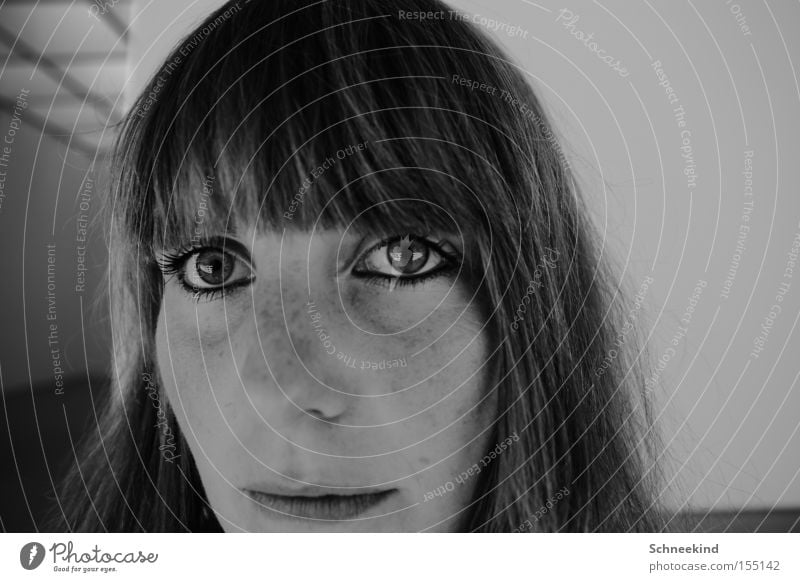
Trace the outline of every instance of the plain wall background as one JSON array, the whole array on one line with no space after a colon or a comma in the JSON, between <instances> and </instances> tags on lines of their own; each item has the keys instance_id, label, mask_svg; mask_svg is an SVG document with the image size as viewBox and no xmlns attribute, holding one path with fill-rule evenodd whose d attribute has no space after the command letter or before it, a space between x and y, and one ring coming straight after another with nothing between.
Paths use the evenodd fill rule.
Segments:
<instances>
[{"instance_id":1,"label":"plain wall background","mask_svg":"<svg viewBox=\"0 0 800 582\"><path fill-rule=\"evenodd\" d=\"M639 322L649 341L654 364L670 346L697 281L707 281L688 327L652 391L663 438L668 444L669 504L673 507L727 509L800 506L800 437L798 433L800 348L796 326L800 312L800 262L791 278L783 277L793 240L800 232L800 91L796 68L800 47L793 25L800 22L800 4L784 2L610 2L570 1L565 3L506 0L500 2L459 0L450 4L461 11L516 25L528 31L526 39L489 31L512 53L548 107L565 152L582 185L609 252L633 290L646 276L653 277ZM24 259L26 288L42 290L46 267L45 243L51 239L52 193L57 190L71 202L60 209L56 224L69 227L62 249L69 248L74 206L87 163L66 159L66 178L31 164L14 166L16 191L26 191L33 182L31 207L25 215L23 198L7 199L0 215L2 242L14 249L5 272L19 277ZM128 98L138 92L172 47L221 1L135 1L131 5ZM47 301L33 292L22 311L20 284L0 288L4 310L1 369L5 389L50 377L42 317ZM107 331L101 303L97 316L81 315L79 298L63 293L59 315L73 371L83 368L82 326L86 331L86 366L95 371L107 365ZM684 109L696 166L697 187L688 189L680 135L667 95L651 65L658 59ZM741 258L727 299L720 295L734 256L744 205L744 151L753 150L753 208ZM580 17L573 28L593 34L596 44L628 68L628 78L617 75L555 19L563 7ZM791 284L758 359L749 356L782 281ZM73 258L65 250L58 274L65 290L71 288ZM97 237L90 252L95 265L104 262L103 242ZM31 341L27 352L22 340L26 316ZM733 11L745 18L751 34L744 34ZM101 270L90 273L91 285L102 285ZM7 128L8 116L0 115L0 130ZM17 144L15 152L22 159L26 146Z\"/></svg>"}]
</instances>

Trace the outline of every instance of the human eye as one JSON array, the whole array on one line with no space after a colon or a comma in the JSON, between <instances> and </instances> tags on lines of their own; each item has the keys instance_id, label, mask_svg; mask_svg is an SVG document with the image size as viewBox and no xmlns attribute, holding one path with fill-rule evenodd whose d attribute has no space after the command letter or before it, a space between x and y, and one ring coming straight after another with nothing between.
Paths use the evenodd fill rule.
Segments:
<instances>
[{"instance_id":1,"label":"human eye","mask_svg":"<svg viewBox=\"0 0 800 582\"><path fill-rule=\"evenodd\" d=\"M420 236L407 234L403 236L398 235L382 240L364 252L353 267L352 274L371 283L389 285L390 289L396 286L416 285L429 280L451 274L459 267L458 252L448 242L436 242Z\"/></svg>"},{"instance_id":2,"label":"human eye","mask_svg":"<svg viewBox=\"0 0 800 582\"><path fill-rule=\"evenodd\" d=\"M174 276L183 290L192 296L194 300L204 299L209 301L249 285L255 279L246 248L235 240L222 237L216 237L170 252L163 252L157 261L164 277Z\"/></svg>"}]
</instances>

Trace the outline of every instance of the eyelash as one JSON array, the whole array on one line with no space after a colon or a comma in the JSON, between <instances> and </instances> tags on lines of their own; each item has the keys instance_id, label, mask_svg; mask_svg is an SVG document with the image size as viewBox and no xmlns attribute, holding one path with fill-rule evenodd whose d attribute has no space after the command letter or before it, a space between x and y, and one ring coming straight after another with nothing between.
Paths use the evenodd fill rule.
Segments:
<instances>
[{"instance_id":1,"label":"eyelash","mask_svg":"<svg viewBox=\"0 0 800 582\"><path fill-rule=\"evenodd\" d=\"M208 239L202 238L195 244L186 245L172 252L164 253L161 258L156 260L164 277L175 276L182 290L188 294L195 302L206 301L212 301L220 297L229 296L236 292L244 289L253 279L236 282L216 288L206 289L192 286L186 283L184 268L190 257L205 250L221 250L225 245L225 238L214 237ZM242 260L236 252L224 250L237 260Z\"/></svg>"},{"instance_id":2,"label":"eyelash","mask_svg":"<svg viewBox=\"0 0 800 582\"><path fill-rule=\"evenodd\" d=\"M176 276L181 288L195 300L199 302L201 297L206 301L211 301L220 297L228 296L251 283L252 279L234 283L211 289L195 288L185 282L184 266L190 257L205 250L218 250L224 247L225 239L214 238L210 239L201 239L195 244L186 245L172 252L165 253L156 261L164 277ZM429 280L451 274L458 267L459 255L445 250L438 244L422 237L412 237L413 239L426 245L440 256L442 260L441 264L423 275L400 277L376 273L362 274L353 273L354 276L371 285L402 287L419 285ZM400 239L400 235L380 241L361 254L358 263L377 249L387 246ZM242 260L236 252L223 251L238 259Z\"/></svg>"}]
</instances>

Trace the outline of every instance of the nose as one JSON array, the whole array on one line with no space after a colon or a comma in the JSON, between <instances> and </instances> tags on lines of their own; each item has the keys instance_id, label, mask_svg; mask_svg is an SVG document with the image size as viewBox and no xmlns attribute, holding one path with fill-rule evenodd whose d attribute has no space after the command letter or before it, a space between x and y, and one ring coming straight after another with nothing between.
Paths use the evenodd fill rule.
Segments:
<instances>
[{"instance_id":1,"label":"nose","mask_svg":"<svg viewBox=\"0 0 800 582\"><path fill-rule=\"evenodd\" d=\"M354 396L346 392L345 379L330 369L335 361L326 360L327 351L320 353L320 346L314 346L309 338L291 338L286 344L281 357L269 362L276 387L284 396L287 402L306 414L320 420L333 421L341 418L353 403Z\"/></svg>"},{"instance_id":2,"label":"nose","mask_svg":"<svg viewBox=\"0 0 800 582\"><path fill-rule=\"evenodd\" d=\"M284 294L282 305L270 301L260 310L257 318L258 336L250 345L244 367L248 378L247 382L264 402L269 415L279 415L284 421L301 422L303 416L328 421L339 420L358 406L359 387L354 384L362 380L355 371L342 364L337 345L343 345L346 340L342 330L335 331L331 309L325 308L302 297L289 298Z\"/></svg>"}]
</instances>

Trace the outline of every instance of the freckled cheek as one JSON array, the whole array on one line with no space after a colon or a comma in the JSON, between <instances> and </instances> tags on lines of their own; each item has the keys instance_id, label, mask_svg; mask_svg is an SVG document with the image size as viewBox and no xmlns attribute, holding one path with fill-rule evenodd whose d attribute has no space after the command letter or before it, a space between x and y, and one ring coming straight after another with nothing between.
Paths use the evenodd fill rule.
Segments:
<instances>
[{"instance_id":1,"label":"freckled cheek","mask_svg":"<svg viewBox=\"0 0 800 582\"><path fill-rule=\"evenodd\" d=\"M432 333L442 334L459 316L459 306L463 308L463 290L443 279L423 284L413 289L396 287L391 291L384 287L372 286L360 284L349 287L345 292L347 318L369 333L387 334L398 333L414 327L424 326Z\"/></svg>"},{"instance_id":2,"label":"freckled cheek","mask_svg":"<svg viewBox=\"0 0 800 582\"><path fill-rule=\"evenodd\" d=\"M407 366L398 370L392 384L392 392L419 383L424 383L430 398L436 401L464 383L480 384L488 354L486 334L470 313L458 317L443 312L413 330L384 338L381 345L392 358L399 354L406 358Z\"/></svg>"},{"instance_id":3,"label":"freckled cheek","mask_svg":"<svg viewBox=\"0 0 800 582\"><path fill-rule=\"evenodd\" d=\"M478 362L474 361L458 374L459 378L445 374L395 396L399 399L394 405L403 409L394 411L393 417L404 419L391 426L391 441L395 448L408 447L406 454L413 459L414 472L420 471L418 478L421 491L431 490L451 479L480 459L491 436L491 427L497 412L496 393L487 389L484 372L480 371L465 381L461 377L467 377L467 368L473 368ZM422 471L433 463L437 463L435 467Z\"/></svg>"},{"instance_id":4,"label":"freckled cheek","mask_svg":"<svg viewBox=\"0 0 800 582\"><path fill-rule=\"evenodd\" d=\"M391 378L391 394L388 401L403 409L395 417L414 417L411 430L423 430L426 434L455 422L461 422L475 412L488 391L486 384L485 343L482 337L477 337L473 343L465 349L456 342L439 342L420 352L415 358L408 358L408 367L393 371Z\"/></svg>"},{"instance_id":5,"label":"freckled cheek","mask_svg":"<svg viewBox=\"0 0 800 582\"><path fill-rule=\"evenodd\" d=\"M198 345L202 342L204 349L215 348L219 345L227 345L229 336L234 336L236 332L253 319L251 297L245 292L240 292L228 298L219 300L194 302L186 293L175 288L175 284L167 286L159 320L166 324L171 343L174 338L182 343L192 341Z\"/></svg>"},{"instance_id":6,"label":"freckled cheek","mask_svg":"<svg viewBox=\"0 0 800 582\"><path fill-rule=\"evenodd\" d=\"M159 332L163 332L169 344L169 349L173 357L180 355L182 362L195 363L186 370L194 373L198 368L204 374L204 361L211 374L211 365L220 365L225 369L231 358L231 352L236 353L237 345L242 343L242 336L254 327L250 299L239 294L234 299L198 303L186 298L182 292L171 288L165 295L159 318Z\"/></svg>"},{"instance_id":7,"label":"freckled cheek","mask_svg":"<svg viewBox=\"0 0 800 582\"><path fill-rule=\"evenodd\" d=\"M159 317L156 339L157 356L160 372L170 401L184 433L191 440L193 431L203 447L214 451L216 444L233 437L231 427L244 431L240 417L246 413L241 402L243 398L231 350L235 353L241 343L246 320L236 311L229 309L227 318L220 307L190 302L186 305L178 302L165 302Z\"/></svg>"}]
</instances>

